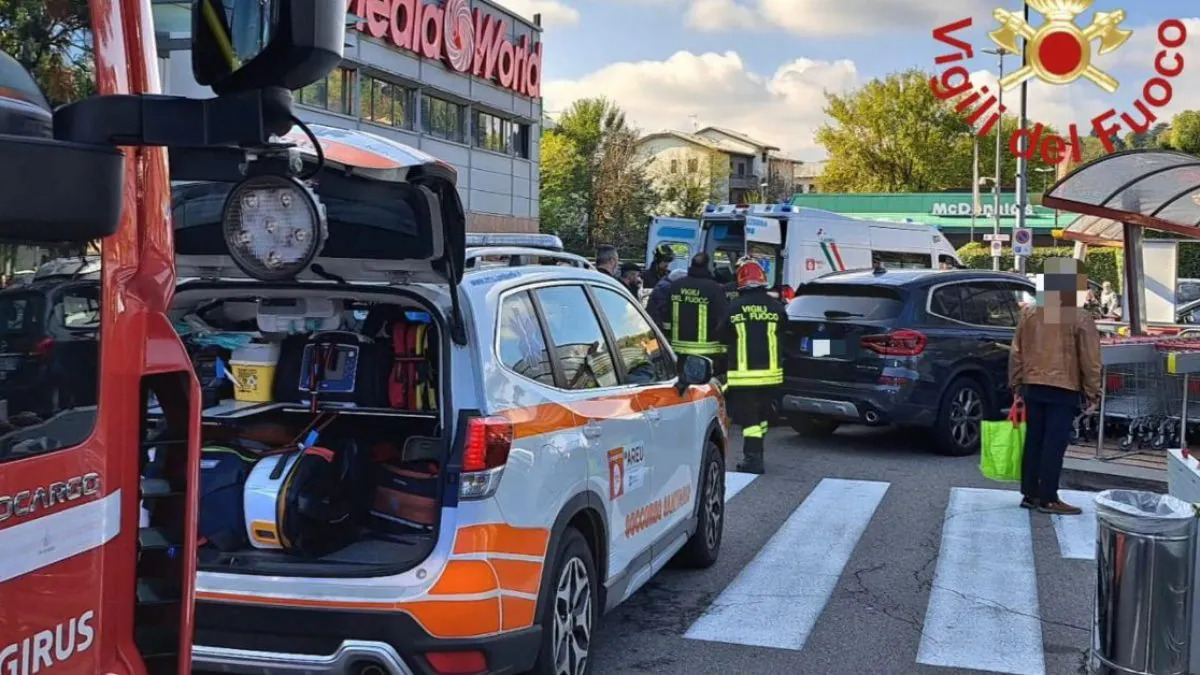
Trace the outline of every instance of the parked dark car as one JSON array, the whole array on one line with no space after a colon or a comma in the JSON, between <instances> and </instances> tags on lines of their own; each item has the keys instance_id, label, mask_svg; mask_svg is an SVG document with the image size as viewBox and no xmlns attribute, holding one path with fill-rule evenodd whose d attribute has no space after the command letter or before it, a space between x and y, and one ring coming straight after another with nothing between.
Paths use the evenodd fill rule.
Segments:
<instances>
[{"instance_id":1,"label":"parked dark car","mask_svg":"<svg viewBox=\"0 0 1200 675\"><path fill-rule=\"evenodd\" d=\"M978 270L914 270L850 271L828 275L801 286L787 308L788 322L783 350L785 382L779 409L785 420L803 435L828 435L842 424L894 425L932 430L936 450L947 455L967 455L979 450L980 420L997 417L1012 402L1007 382L1008 355L1023 302L1031 301L1036 286L1022 275Z\"/></svg>"},{"instance_id":2,"label":"parked dark car","mask_svg":"<svg viewBox=\"0 0 1200 675\"><path fill-rule=\"evenodd\" d=\"M7 401L9 417L21 412L31 412L42 418L47 418L67 408L96 404L97 383L96 379L99 354L100 284L98 280L49 278L0 291L0 398Z\"/></svg>"}]
</instances>

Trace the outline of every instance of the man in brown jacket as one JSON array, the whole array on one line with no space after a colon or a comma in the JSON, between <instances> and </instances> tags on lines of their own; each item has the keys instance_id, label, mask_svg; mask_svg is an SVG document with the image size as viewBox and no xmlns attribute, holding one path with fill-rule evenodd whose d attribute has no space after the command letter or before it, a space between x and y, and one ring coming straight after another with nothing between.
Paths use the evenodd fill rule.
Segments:
<instances>
[{"instance_id":1,"label":"man in brown jacket","mask_svg":"<svg viewBox=\"0 0 1200 675\"><path fill-rule=\"evenodd\" d=\"M1098 404L1101 393L1099 333L1090 314L1079 307L1081 297L1087 290L1086 278L1079 262L1073 258L1053 258L1045 262L1044 291L1039 293L1037 306L1024 310L1014 336L1009 367L1009 383L1014 393L1014 405L1024 405L1028 415L1022 470L1022 507L1059 515L1078 515L1082 510L1059 500L1058 493L1059 478L1074 419L1083 403L1089 410Z\"/></svg>"}]
</instances>

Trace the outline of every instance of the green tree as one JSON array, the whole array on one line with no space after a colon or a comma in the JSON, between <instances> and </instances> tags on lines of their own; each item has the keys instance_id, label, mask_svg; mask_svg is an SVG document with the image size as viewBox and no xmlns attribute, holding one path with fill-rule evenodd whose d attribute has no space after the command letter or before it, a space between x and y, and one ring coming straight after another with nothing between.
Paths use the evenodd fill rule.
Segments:
<instances>
[{"instance_id":1,"label":"green tree","mask_svg":"<svg viewBox=\"0 0 1200 675\"><path fill-rule=\"evenodd\" d=\"M547 168L543 144L542 199L552 203L552 217L561 219L547 224L547 230L557 229L573 238L575 251L587 252L599 243L611 243L620 247L628 255L640 246L644 248L646 220L656 198L647 180L645 163L637 154L638 131L627 123L624 112L615 103L603 98L577 100L559 118L554 129L543 134L543 143L557 135L571 149L555 148L560 155L578 158L553 163Z\"/></svg>"},{"instance_id":2,"label":"green tree","mask_svg":"<svg viewBox=\"0 0 1200 675\"><path fill-rule=\"evenodd\" d=\"M556 234L563 240L565 246L572 250L581 250L586 247L586 236L585 226L586 218L581 181L583 174L583 161L575 145L563 134L551 131L542 134L540 151L541 164L540 189L540 217L542 230Z\"/></svg>"},{"instance_id":3,"label":"green tree","mask_svg":"<svg viewBox=\"0 0 1200 675\"><path fill-rule=\"evenodd\" d=\"M1190 110L1177 114L1173 119L1170 125L1170 129L1166 136L1170 148L1183 152L1200 155L1200 111Z\"/></svg>"},{"instance_id":4,"label":"green tree","mask_svg":"<svg viewBox=\"0 0 1200 675\"><path fill-rule=\"evenodd\" d=\"M1010 140L1020 125L1015 117L1004 116L987 136L977 137L968 126L963 115L952 109L956 100L944 101L935 96L930 85L931 74L913 69L874 80L861 89L843 96L829 94L826 112L833 122L818 129L817 139L827 150L830 158L818 187L823 192L926 192L970 188L973 176L974 143L979 143L979 173L982 179L995 175L997 129L1000 135L1002 183L1007 188L1013 187L1018 161L1009 146ZM1029 167L1030 175L1045 163L1035 151ZM1052 127L1043 127L1042 138L1057 132Z\"/></svg>"},{"instance_id":5,"label":"green tree","mask_svg":"<svg viewBox=\"0 0 1200 675\"><path fill-rule=\"evenodd\" d=\"M56 106L86 97L95 91L92 35L90 29L90 17L87 0L0 0L0 49L12 56L25 68L32 73L51 103Z\"/></svg>"}]
</instances>

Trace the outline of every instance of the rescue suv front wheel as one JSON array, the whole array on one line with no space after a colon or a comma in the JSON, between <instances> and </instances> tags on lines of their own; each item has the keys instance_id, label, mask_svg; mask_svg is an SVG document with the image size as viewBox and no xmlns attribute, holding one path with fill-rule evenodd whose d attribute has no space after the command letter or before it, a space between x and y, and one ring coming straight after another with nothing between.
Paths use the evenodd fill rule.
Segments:
<instances>
[{"instance_id":1,"label":"rescue suv front wheel","mask_svg":"<svg viewBox=\"0 0 1200 675\"><path fill-rule=\"evenodd\" d=\"M720 447L710 441L706 445L705 462L702 467L700 484L697 490L698 499L697 528L677 557L678 563L685 567L700 569L711 567L718 559L723 534L725 483L725 470L723 457Z\"/></svg>"},{"instance_id":2,"label":"rescue suv front wheel","mask_svg":"<svg viewBox=\"0 0 1200 675\"><path fill-rule=\"evenodd\" d=\"M565 531L555 559L554 569L542 618L542 646L538 661L532 673L536 675L585 675L591 671L590 651L595 627L598 617L598 588L594 558L582 534L571 527Z\"/></svg>"}]
</instances>

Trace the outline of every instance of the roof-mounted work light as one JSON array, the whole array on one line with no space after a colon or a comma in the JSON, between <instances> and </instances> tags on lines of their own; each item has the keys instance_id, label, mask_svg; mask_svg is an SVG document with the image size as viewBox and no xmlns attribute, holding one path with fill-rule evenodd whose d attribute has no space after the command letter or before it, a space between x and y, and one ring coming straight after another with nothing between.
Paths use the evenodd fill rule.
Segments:
<instances>
[{"instance_id":1,"label":"roof-mounted work light","mask_svg":"<svg viewBox=\"0 0 1200 675\"><path fill-rule=\"evenodd\" d=\"M298 179L276 175L257 175L242 181L230 192L223 209L223 229L225 241L232 258L239 268L249 276L262 281L283 281L292 279L308 267L319 254L327 237L325 211L314 193Z\"/></svg>"}]
</instances>

